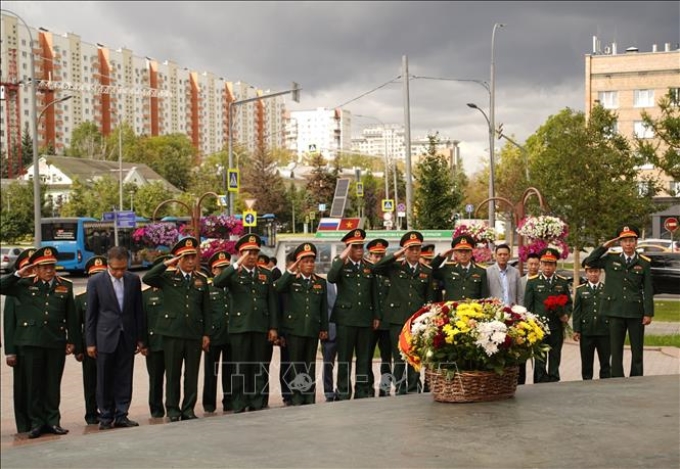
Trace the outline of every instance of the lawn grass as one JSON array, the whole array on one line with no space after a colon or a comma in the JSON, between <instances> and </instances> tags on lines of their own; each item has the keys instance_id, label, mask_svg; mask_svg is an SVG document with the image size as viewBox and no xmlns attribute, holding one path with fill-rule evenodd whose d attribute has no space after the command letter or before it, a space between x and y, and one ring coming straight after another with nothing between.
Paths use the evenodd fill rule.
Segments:
<instances>
[{"instance_id":1,"label":"lawn grass","mask_svg":"<svg viewBox=\"0 0 680 469\"><path fill-rule=\"evenodd\" d=\"M644 339L644 346L671 347L680 347L680 334L666 335L649 335L645 334ZM629 341L627 335L626 338L625 344L630 346Z\"/></svg>"},{"instance_id":2,"label":"lawn grass","mask_svg":"<svg viewBox=\"0 0 680 469\"><path fill-rule=\"evenodd\" d=\"M680 301L662 300L654 300L654 316L653 321L664 322L680 322Z\"/></svg>"}]
</instances>

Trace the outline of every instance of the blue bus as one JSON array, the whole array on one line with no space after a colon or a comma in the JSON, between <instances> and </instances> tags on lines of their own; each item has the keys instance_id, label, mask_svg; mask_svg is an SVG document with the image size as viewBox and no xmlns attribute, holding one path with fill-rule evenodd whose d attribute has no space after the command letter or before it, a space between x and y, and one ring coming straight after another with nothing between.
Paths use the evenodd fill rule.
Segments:
<instances>
[{"instance_id":1,"label":"blue bus","mask_svg":"<svg viewBox=\"0 0 680 469\"><path fill-rule=\"evenodd\" d=\"M42 246L55 246L58 252L57 270L75 273L83 273L88 260L96 255L105 255L109 248L115 245L114 223L110 221L103 221L88 217L75 217L71 218L42 218ZM131 255L129 268L147 268L149 264L139 253L143 247L133 241L132 234L135 229L122 229L118 230L120 245L129 249ZM137 217L137 228L148 222L147 218Z\"/></svg>"}]
</instances>

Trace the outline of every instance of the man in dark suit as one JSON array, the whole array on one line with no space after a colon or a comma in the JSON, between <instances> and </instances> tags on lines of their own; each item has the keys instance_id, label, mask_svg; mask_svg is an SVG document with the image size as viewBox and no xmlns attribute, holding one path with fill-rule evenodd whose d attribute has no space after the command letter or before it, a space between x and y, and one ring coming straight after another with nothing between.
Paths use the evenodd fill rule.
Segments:
<instances>
[{"instance_id":1,"label":"man in dark suit","mask_svg":"<svg viewBox=\"0 0 680 469\"><path fill-rule=\"evenodd\" d=\"M129 254L126 248L114 245L107 253L107 270L89 278L87 288L86 334L87 354L97 360L97 403L100 413L100 431L115 427L138 427L138 423L127 418L132 395L132 381L135 353L143 351L145 337L141 285L139 277L127 271Z\"/></svg>"}]
</instances>

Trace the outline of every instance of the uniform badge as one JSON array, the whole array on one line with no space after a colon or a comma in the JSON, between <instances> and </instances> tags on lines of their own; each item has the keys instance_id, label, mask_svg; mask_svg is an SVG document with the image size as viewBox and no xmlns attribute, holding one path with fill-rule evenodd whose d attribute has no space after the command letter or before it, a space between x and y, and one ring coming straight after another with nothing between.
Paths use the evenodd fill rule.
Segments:
<instances>
[{"instance_id":1,"label":"uniform badge","mask_svg":"<svg viewBox=\"0 0 680 469\"><path fill-rule=\"evenodd\" d=\"M47 256L52 256L52 252L51 249L47 248L44 251L44 255Z\"/></svg>"},{"instance_id":2,"label":"uniform badge","mask_svg":"<svg viewBox=\"0 0 680 469\"><path fill-rule=\"evenodd\" d=\"M193 241L191 239L187 239L186 243L185 244L186 247L193 247Z\"/></svg>"}]
</instances>

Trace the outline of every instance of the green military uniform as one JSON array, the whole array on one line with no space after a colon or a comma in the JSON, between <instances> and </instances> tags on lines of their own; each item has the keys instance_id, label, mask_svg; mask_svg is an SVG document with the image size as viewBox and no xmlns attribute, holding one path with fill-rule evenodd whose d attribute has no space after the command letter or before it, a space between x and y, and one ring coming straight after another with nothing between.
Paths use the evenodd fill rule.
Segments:
<instances>
[{"instance_id":1,"label":"green military uniform","mask_svg":"<svg viewBox=\"0 0 680 469\"><path fill-rule=\"evenodd\" d=\"M560 319L561 315L568 314L571 310L572 301L569 291L569 281L564 277L553 274L549 280L542 273L528 279L524 299L524 306L531 312L539 316L548 326L550 333L542 341L550 346L547 357L547 373L546 369L546 359L536 357L534 365L534 383L549 382L556 382L560 380L559 369L561 358L561 353L564 337L564 324ZM550 296L566 295L566 304L554 311L548 311L544 303ZM541 252L541 261L556 262L559 256L558 251L549 248L543 251L552 250L549 254Z\"/></svg>"},{"instance_id":2,"label":"green military uniform","mask_svg":"<svg viewBox=\"0 0 680 469\"><path fill-rule=\"evenodd\" d=\"M444 294L443 301L456 301L470 299L478 299L487 298L489 295L488 283L485 269L477 265L472 260L468 265L464 266L459 263L447 263L442 266L445 260L443 256L437 254L432 261L431 266L433 270L433 277L443 283ZM462 235L453 239L451 245L454 250L467 250L472 251L474 243L473 239L466 235Z\"/></svg>"},{"instance_id":3,"label":"green military uniform","mask_svg":"<svg viewBox=\"0 0 680 469\"><path fill-rule=\"evenodd\" d=\"M600 304L604 288L603 283L593 284L587 282L577 287L575 295L573 314L573 332L581 334L579 339L582 370L582 379L587 380L593 379L593 365L595 349L597 351L600 369L599 375L600 379L611 377L610 356L609 318L600 315Z\"/></svg>"},{"instance_id":4,"label":"green military uniform","mask_svg":"<svg viewBox=\"0 0 680 469\"><path fill-rule=\"evenodd\" d=\"M378 395L381 397L389 396L391 391L392 379L392 349L390 335L390 328L389 323L385 321L381 321L379 327L373 331L369 348L368 381L369 388L372 396L375 396L375 379L373 371L373 357L375 353L376 345L379 349L381 361L380 368L380 375ZM391 284L389 278L383 275L376 275L377 288L376 305L381 317L385 317L386 312L385 301ZM384 254L389 244L387 240L379 238L370 241L366 246L369 254L376 253Z\"/></svg>"},{"instance_id":5,"label":"green military uniform","mask_svg":"<svg viewBox=\"0 0 680 469\"><path fill-rule=\"evenodd\" d=\"M251 410L259 410L265 407L265 395L268 391L268 370L270 353L268 349L268 331L278 329L278 311L276 294L274 290L270 272L266 269L255 266L251 272L236 263L229 266L213 279L213 285L218 288L228 288L231 297L229 321L229 336L231 340L235 377L232 381L232 402L235 413L243 412L247 407ZM262 240L256 235L247 235L238 240L235 247L241 252L247 250L259 250Z\"/></svg>"},{"instance_id":6,"label":"green military uniform","mask_svg":"<svg viewBox=\"0 0 680 469\"><path fill-rule=\"evenodd\" d=\"M156 324L157 331L162 337L166 378L166 403L167 414L171 421L196 418L194 408L197 401L198 378L201 354L202 338L210 333L210 317L208 287L208 278L198 271L185 273L178 268L170 269L162 262L151 268L142 279L149 286L161 289L164 306ZM172 255L195 255L198 243L195 238L188 237L181 240L172 248ZM180 408L180 383L184 363L184 397Z\"/></svg>"},{"instance_id":7,"label":"green military uniform","mask_svg":"<svg viewBox=\"0 0 680 469\"><path fill-rule=\"evenodd\" d=\"M327 287L326 280L314 274L307 278L300 274L294 275L286 271L274 286L278 294L287 294L281 320L281 329L285 334L291 367L288 382L293 394L292 399L292 405L314 404L315 400L316 388L316 357L321 332L328 332L328 314ZM295 250L296 259L312 256L316 258L316 247L309 243L304 243Z\"/></svg>"},{"instance_id":8,"label":"green military uniform","mask_svg":"<svg viewBox=\"0 0 680 469\"><path fill-rule=\"evenodd\" d=\"M26 378L24 369L24 365L17 357L17 348L14 344L14 336L17 326L17 308L21 306L17 304L17 299L13 297L6 297L4 305L3 322L5 353L8 359L12 358L17 359L13 367L13 404L16 427L18 433L28 432L31 428L30 420L28 412L28 401L26 398ZM35 252L35 249L30 248L21 252L15 261L13 269L18 270L28 264L30 256Z\"/></svg>"},{"instance_id":9,"label":"green military uniform","mask_svg":"<svg viewBox=\"0 0 680 469\"><path fill-rule=\"evenodd\" d=\"M145 358L147 373L149 377L149 390L148 401L150 413L153 418L162 418L165 414L165 407L163 403L163 382L165 375L165 358L163 346L163 336L159 333L158 324L164 313L163 289L150 287L142 291L143 310L146 319L148 352ZM170 257L165 255L161 262Z\"/></svg>"},{"instance_id":10,"label":"green military uniform","mask_svg":"<svg viewBox=\"0 0 680 469\"><path fill-rule=\"evenodd\" d=\"M203 407L206 412L215 412L216 408L217 382L217 377L221 369L222 405L222 411L233 410L231 383L234 366L232 362L231 342L229 335L229 307L230 297L228 289L215 287L211 281L209 288L211 319L210 349L204 353L204 380L202 402ZM214 254L208 262L211 270L216 267L225 267L229 265L231 256L227 252L219 251Z\"/></svg>"},{"instance_id":11,"label":"green military uniform","mask_svg":"<svg viewBox=\"0 0 680 469\"><path fill-rule=\"evenodd\" d=\"M421 258L426 265L431 266L433 260L435 256L435 244L423 244L421 251ZM431 284L433 302L439 302L443 301L443 281L433 277ZM427 382L426 385L427 388Z\"/></svg>"},{"instance_id":12,"label":"green military uniform","mask_svg":"<svg viewBox=\"0 0 680 469\"><path fill-rule=\"evenodd\" d=\"M392 350L392 357L394 361L394 376L397 395L422 391L422 387L418 373L410 365L406 365L400 353L398 346L400 333L409 317L427 303L433 301L434 291L432 287L432 269L428 266L418 263L414 268L404 259L398 261L391 253L374 265L373 270L376 274L383 275L389 278L390 286L387 296L384 300L384 310L385 314L383 321L389 324ZM421 244L423 238L419 232L408 232L402 238L399 244L403 247Z\"/></svg>"},{"instance_id":13,"label":"green military uniform","mask_svg":"<svg viewBox=\"0 0 680 469\"><path fill-rule=\"evenodd\" d=\"M23 362L26 380L26 397L28 401L31 430L29 437L34 438L40 436L43 432L63 434L68 431L60 427L60 386L64 367L67 342L75 347L76 352L81 352L81 333L78 323L75 308L72 283L56 275L48 285L37 277L21 278L11 273L0 280L0 294L15 297L20 307L15 310L15 328L12 341L17 350L17 360ZM45 247L37 250L32 254L28 263L35 265L55 264L57 252L55 248Z\"/></svg>"},{"instance_id":14,"label":"green military uniform","mask_svg":"<svg viewBox=\"0 0 680 469\"><path fill-rule=\"evenodd\" d=\"M348 258L345 262L337 256L332 262L327 278L328 282L337 284L337 295L330 319L337 326L337 359L338 363L337 386L339 400L346 400L352 397L351 385L352 359L356 354L356 382L354 392L355 399L368 397L372 395L368 385L368 368L373 321L381 319L377 303L377 285L371 264L364 260L355 263ZM366 235L364 230L351 230L341 239L347 244L363 244Z\"/></svg>"},{"instance_id":15,"label":"green military uniform","mask_svg":"<svg viewBox=\"0 0 680 469\"><path fill-rule=\"evenodd\" d=\"M624 253L607 253L607 248L600 246L591 252L584 262L591 266L603 268L606 276L606 282L601 301L601 315L609 318L610 326L610 340L612 364L611 377L624 377L623 364L623 350L627 330L630 340L630 346L632 358L631 363L630 376L643 376L643 355L644 333L643 316L654 317L653 290L649 258L635 253L629 263ZM617 231L619 238L639 237L639 231L636 227L624 226Z\"/></svg>"}]
</instances>

